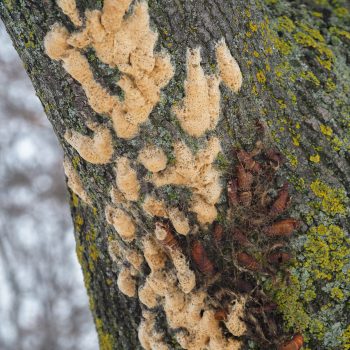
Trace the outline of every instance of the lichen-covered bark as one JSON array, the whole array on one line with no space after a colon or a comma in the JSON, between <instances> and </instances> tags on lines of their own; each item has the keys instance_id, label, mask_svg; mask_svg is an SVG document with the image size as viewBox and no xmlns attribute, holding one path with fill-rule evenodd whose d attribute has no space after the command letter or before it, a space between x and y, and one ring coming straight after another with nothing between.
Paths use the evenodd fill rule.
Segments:
<instances>
[{"instance_id":1,"label":"lichen-covered bark","mask_svg":"<svg viewBox=\"0 0 350 350\"><path fill-rule=\"evenodd\" d=\"M162 148L169 158L173 157L172 140L181 138L194 150L199 149L203 141L192 138L182 131L175 115L171 113L172 106L183 99L187 48L201 47L202 62L208 74L215 70L215 44L223 37L240 66L244 80L241 92L233 95L226 87L221 87L221 118L214 134L220 137L223 150L217 161L217 167L226 174L231 168L233 146L252 149L259 132L257 121L265 123L268 146L278 148L287 159L280 176L294 185L292 214L304 223L291 243L296 257L292 267L289 284L278 280L273 284L267 280L265 287L276 301L283 316L287 333L299 331L305 334L308 349L350 349L350 303L348 194L350 190L350 89L349 82L350 10L346 1L311 0L290 2L285 0L239 0L191 1L148 0L153 25L159 32L158 49L166 48L176 67L175 76L163 91L162 99L152 112L149 123L140 130L140 137L131 142L112 136L117 156L126 155L131 159L136 159L141 148L148 141ZM52 0L33 1L15 0L1 0L0 13L3 20L66 154L71 159L93 204L90 208L72 194L71 205L76 237L78 258L81 264L102 349L140 349L137 333L141 312L139 303L121 294L117 286L117 268L112 262L107 251L108 242L115 234L106 222L104 209L108 201L111 184L116 183L112 164L95 166L83 160L64 140L65 131L70 128L86 134L85 119L91 119L109 125L110 120L94 112L88 104L82 87L65 72L60 63L51 60L44 52L44 38L53 23L60 21L73 32L73 26ZM88 50L86 56L94 71L95 78L113 93L121 93L115 83L121 73L98 61L93 50ZM188 190L167 185L161 192L162 199L171 207L187 207L189 195ZM101 9L101 1L82 0L77 2L82 14L85 9ZM219 220L226 221L222 214L228 206L223 197L218 207ZM154 223L144 216L145 229L152 230ZM166 340L174 350L177 346L168 331ZM164 317L160 312L160 324L166 324ZM136 202L142 217L141 203ZM259 348L251 343L246 347Z\"/></svg>"}]
</instances>

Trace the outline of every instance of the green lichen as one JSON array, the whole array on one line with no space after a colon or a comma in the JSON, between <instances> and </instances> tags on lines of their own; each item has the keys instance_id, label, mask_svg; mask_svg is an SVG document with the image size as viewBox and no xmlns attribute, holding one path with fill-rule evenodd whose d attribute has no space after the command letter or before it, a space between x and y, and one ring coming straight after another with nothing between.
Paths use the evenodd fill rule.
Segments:
<instances>
[{"instance_id":1,"label":"green lichen","mask_svg":"<svg viewBox=\"0 0 350 350\"><path fill-rule=\"evenodd\" d=\"M311 82L316 86L318 86L320 85L320 81L319 80L316 76L312 71L304 71L302 72L301 73L301 78Z\"/></svg>"},{"instance_id":2,"label":"green lichen","mask_svg":"<svg viewBox=\"0 0 350 350\"><path fill-rule=\"evenodd\" d=\"M325 226L324 224L310 229L307 235L307 241L304 247L306 260L302 266L309 271L311 279L320 281L321 280L330 281L334 279L343 282L347 281L350 276L348 271L345 269L350 257L349 250L350 241L346 236L343 230L339 226L333 225Z\"/></svg>"},{"instance_id":3,"label":"green lichen","mask_svg":"<svg viewBox=\"0 0 350 350\"><path fill-rule=\"evenodd\" d=\"M291 54L292 50L292 45L290 41L281 39L276 36L274 36L272 41L277 50L284 56L287 56Z\"/></svg>"},{"instance_id":4,"label":"green lichen","mask_svg":"<svg viewBox=\"0 0 350 350\"><path fill-rule=\"evenodd\" d=\"M296 27L294 23L291 19L286 16L282 16L278 18L278 29L281 30L286 31L290 33L294 31Z\"/></svg>"},{"instance_id":5,"label":"green lichen","mask_svg":"<svg viewBox=\"0 0 350 350\"><path fill-rule=\"evenodd\" d=\"M350 40L350 32L337 27L331 27L330 29L330 33L335 34L335 35L340 37L343 38Z\"/></svg>"},{"instance_id":6,"label":"green lichen","mask_svg":"<svg viewBox=\"0 0 350 350\"><path fill-rule=\"evenodd\" d=\"M74 193L72 193L72 203L74 207L78 207L79 203L79 197Z\"/></svg>"},{"instance_id":7,"label":"green lichen","mask_svg":"<svg viewBox=\"0 0 350 350\"><path fill-rule=\"evenodd\" d=\"M311 162L315 163L319 163L320 161L320 155L318 154L313 154L315 155L311 155L309 158Z\"/></svg>"},{"instance_id":8,"label":"green lichen","mask_svg":"<svg viewBox=\"0 0 350 350\"><path fill-rule=\"evenodd\" d=\"M331 70L334 60L334 55L331 49L327 45L324 38L318 29L315 29L303 23L300 23L299 26L301 30L296 32L293 36L294 40L300 45L306 48L310 48L315 50L319 55L315 58L322 66L328 70Z\"/></svg>"},{"instance_id":9,"label":"green lichen","mask_svg":"<svg viewBox=\"0 0 350 350\"><path fill-rule=\"evenodd\" d=\"M342 344L344 348L342 349L346 350L350 350L350 324L349 324L344 332L342 336Z\"/></svg>"},{"instance_id":10,"label":"green lichen","mask_svg":"<svg viewBox=\"0 0 350 350\"><path fill-rule=\"evenodd\" d=\"M315 180L315 181L311 183L310 187L312 191L317 197L321 199L320 208L325 212L333 216L337 214L341 214L341 215L345 214L346 210L345 201L346 203L346 196L344 190L340 189L332 189L331 187L319 180Z\"/></svg>"},{"instance_id":11,"label":"green lichen","mask_svg":"<svg viewBox=\"0 0 350 350\"><path fill-rule=\"evenodd\" d=\"M81 266L83 262L84 248L79 242L77 242L76 247L76 252L78 260L80 264Z\"/></svg>"},{"instance_id":12,"label":"green lichen","mask_svg":"<svg viewBox=\"0 0 350 350\"><path fill-rule=\"evenodd\" d=\"M338 322L340 328L342 319L350 310L342 310L350 305L343 302L350 297L350 292L349 288L350 278L349 262L350 256L350 241L346 234L341 227L332 224L327 226L323 225L314 226L308 231L302 259L299 260L299 271L303 271L303 276L307 276L303 280L304 297L305 305L313 300L317 300L318 303L322 303L318 312L309 326L308 332L314 338L327 343L327 334L335 322ZM311 289L314 293L312 299L306 298L306 295ZM341 339L333 339L333 345L340 343Z\"/></svg>"},{"instance_id":13,"label":"green lichen","mask_svg":"<svg viewBox=\"0 0 350 350\"><path fill-rule=\"evenodd\" d=\"M259 83L264 84L266 83L266 77L263 71L261 70L257 72L256 75L257 79Z\"/></svg>"},{"instance_id":14,"label":"green lichen","mask_svg":"<svg viewBox=\"0 0 350 350\"><path fill-rule=\"evenodd\" d=\"M336 90L336 85L332 79L330 78L328 78L325 85L325 88L327 92L332 92L332 91Z\"/></svg>"},{"instance_id":15,"label":"green lichen","mask_svg":"<svg viewBox=\"0 0 350 350\"><path fill-rule=\"evenodd\" d=\"M349 262L350 254L350 241L343 230L338 225L319 225L311 228L307 234L307 239L303 247L303 251L290 268L290 276L287 280L279 276L274 282L268 281L265 286L267 290L278 305L283 317L285 330L294 332L298 331L304 334L306 342L312 343L316 340L327 343L327 332L336 320L337 316L329 312L334 309L338 303L342 302L350 296L349 284L350 280ZM322 304L319 312L312 311L312 306L316 301ZM341 340L334 340L336 344Z\"/></svg>"},{"instance_id":16,"label":"green lichen","mask_svg":"<svg viewBox=\"0 0 350 350\"><path fill-rule=\"evenodd\" d=\"M323 134L327 136L332 136L333 132L332 128L330 128L330 127L323 124L321 124L320 127L320 129L322 133Z\"/></svg>"},{"instance_id":17,"label":"green lichen","mask_svg":"<svg viewBox=\"0 0 350 350\"><path fill-rule=\"evenodd\" d=\"M3 0L3 2L7 9L11 11L13 10L13 4L14 0Z\"/></svg>"},{"instance_id":18,"label":"green lichen","mask_svg":"<svg viewBox=\"0 0 350 350\"><path fill-rule=\"evenodd\" d=\"M330 295L333 299L341 301L344 299L344 294L342 290L338 287L335 287L331 289Z\"/></svg>"},{"instance_id":19,"label":"green lichen","mask_svg":"<svg viewBox=\"0 0 350 350\"><path fill-rule=\"evenodd\" d=\"M312 182L311 187L300 175L305 173L305 166L316 172L325 170L325 178L331 178L330 174L332 163L328 157L334 150L342 159L349 150L350 109L344 105L349 98L350 91L348 81L349 71L345 63L350 39L349 18L341 22L335 16L342 1L313 0L318 6L304 6L299 2L293 3L274 1L264 1L269 5L270 23L263 34L273 45L280 55L280 59L272 68L271 78L285 94L275 93L275 87L271 89L277 103L276 113L269 112L265 115L273 141L278 144L283 154L296 169L288 178L305 201L298 208L299 213L308 229L306 233L292 239L291 246L296 260L290 268L290 277L285 280L281 277L272 283L270 290L278 305L283 317L285 330L293 333L299 330L304 335L307 349L326 349L341 350L346 342L350 350L350 329L346 330L349 324L349 273L350 249L346 230L347 201L345 191L329 184L320 179ZM309 119L311 110L307 104L314 105L315 101L320 101L320 106L324 111L324 117L316 113L315 118L323 122L317 130L312 131L315 137L311 141L309 128L305 128L303 122ZM303 106L305 112L295 114L295 107ZM327 13L320 10L323 7L330 10L330 19L325 19ZM338 12L342 15L346 14L343 9ZM261 93L261 89L257 89L257 97ZM309 153L305 160L305 148ZM295 147L291 151L291 142Z\"/></svg>"},{"instance_id":20,"label":"green lichen","mask_svg":"<svg viewBox=\"0 0 350 350\"><path fill-rule=\"evenodd\" d=\"M301 286L299 281L297 277L292 275L288 283L284 280L281 279L274 283L268 282L265 286L266 290L270 293L272 297L277 304L285 322L284 327L287 331L298 331L302 332L307 329L311 321L303 305L302 300L300 297L301 293Z\"/></svg>"},{"instance_id":21,"label":"green lichen","mask_svg":"<svg viewBox=\"0 0 350 350\"><path fill-rule=\"evenodd\" d=\"M78 156L74 156L72 159L72 164L75 170L78 170L78 168L80 161L80 157Z\"/></svg>"},{"instance_id":22,"label":"green lichen","mask_svg":"<svg viewBox=\"0 0 350 350\"><path fill-rule=\"evenodd\" d=\"M97 331L99 336L99 340L100 348L102 350L113 350L113 337L108 333L104 331L103 324L102 320L100 318L96 318L95 321Z\"/></svg>"},{"instance_id":23,"label":"green lichen","mask_svg":"<svg viewBox=\"0 0 350 350\"><path fill-rule=\"evenodd\" d=\"M298 147L300 146L300 136L298 137L299 136L294 136L293 138L292 136L292 141L295 146Z\"/></svg>"},{"instance_id":24,"label":"green lichen","mask_svg":"<svg viewBox=\"0 0 350 350\"><path fill-rule=\"evenodd\" d=\"M76 231L80 232L80 229L84 222L84 220L82 216L78 215L76 215L75 218L74 222Z\"/></svg>"},{"instance_id":25,"label":"green lichen","mask_svg":"<svg viewBox=\"0 0 350 350\"><path fill-rule=\"evenodd\" d=\"M296 53L300 50L314 50L316 54L315 59L318 63L328 71L332 70L335 58L333 52L328 46L324 37L319 30L302 21L294 21L290 18L284 15L277 18L272 25L273 30L268 31L269 37L277 50L284 56L288 56ZM320 85L321 75L320 77L308 70L306 74L304 71L305 78L313 82L318 86ZM291 75L293 70L287 70L289 76ZM281 70L279 70L277 74L281 75ZM277 35L277 33L282 33L282 35Z\"/></svg>"},{"instance_id":26,"label":"green lichen","mask_svg":"<svg viewBox=\"0 0 350 350\"><path fill-rule=\"evenodd\" d=\"M85 238L87 243L87 247L86 247L88 254L87 253L88 258L89 270L93 272L95 271L95 264L99 257L99 250L97 246L96 247L97 234L95 229L94 228L90 228L90 230L86 232Z\"/></svg>"},{"instance_id":27,"label":"green lichen","mask_svg":"<svg viewBox=\"0 0 350 350\"><path fill-rule=\"evenodd\" d=\"M289 161L290 165L294 168L296 168L297 167L299 162L297 156L294 154L288 151L289 152L284 152L284 154Z\"/></svg>"},{"instance_id":28,"label":"green lichen","mask_svg":"<svg viewBox=\"0 0 350 350\"><path fill-rule=\"evenodd\" d=\"M335 15L340 18L347 18L349 15L349 10L347 8L343 7L339 7L335 9L334 12Z\"/></svg>"},{"instance_id":29,"label":"green lichen","mask_svg":"<svg viewBox=\"0 0 350 350\"><path fill-rule=\"evenodd\" d=\"M225 171L229 168L230 164L229 160L228 160L222 152L220 152L217 157L215 163L217 167L220 171Z\"/></svg>"}]
</instances>

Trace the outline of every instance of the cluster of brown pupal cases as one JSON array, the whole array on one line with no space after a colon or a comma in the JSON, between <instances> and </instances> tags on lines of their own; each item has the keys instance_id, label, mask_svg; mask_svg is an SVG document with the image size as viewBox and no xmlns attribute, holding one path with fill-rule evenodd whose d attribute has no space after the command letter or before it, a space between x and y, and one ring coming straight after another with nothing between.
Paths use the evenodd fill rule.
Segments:
<instances>
[{"instance_id":1,"label":"cluster of brown pupal cases","mask_svg":"<svg viewBox=\"0 0 350 350\"><path fill-rule=\"evenodd\" d=\"M232 214L232 239L237 242L241 251L236 254L237 265L248 270L269 273L273 273L276 267L286 262L291 258L288 252L284 251L286 244L285 239L290 237L299 224L297 220L292 218L279 218L286 210L290 200L288 190L288 182L284 184L275 197L271 196L275 190L275 173L282 161L282 157L276 152L272 150L262 152L260 144L253 152L249 153L243 150L235 151L238 162L235 177L228 184L228 196ZM260 154L264 162L260 163L253 158Z\"/></svg>"},{"instance_id":2,"label":"cluster of brown pupal cases","mask_svg":"<svg viewBox=\"0 0 350 350\"><path fill-rule=\"evenodd\" d=\"M234 151L236 165L232 177L228 182L227 194L229 203L226 223L222 225L218 223L213 225L212 234L209 241L200 242L196 240L191 245L191 251L192 261L208 284L208 291L217 309L215 316L218 320L226 320L228 307L234 298L243 294L246 298L246 313L245 320L249 330L245 338L254 340L258 343L261 349L296 350L301 348L303 343L303 336L298 334L287 341L282 328L282 320L278 314L277 307L263 291L259 277L269 278L273 280L277 273L284 273L287 277L286 263L292 258L288 248L288 239L299 226L298 220L288 217L286 213L290 203L288 184L278 185L278 177L276 173L283 162L282 156L276 151L269 149L264 149L261 143L257 143L257 147L251 152L240 149Z\"/></svg>"}]
</instances>

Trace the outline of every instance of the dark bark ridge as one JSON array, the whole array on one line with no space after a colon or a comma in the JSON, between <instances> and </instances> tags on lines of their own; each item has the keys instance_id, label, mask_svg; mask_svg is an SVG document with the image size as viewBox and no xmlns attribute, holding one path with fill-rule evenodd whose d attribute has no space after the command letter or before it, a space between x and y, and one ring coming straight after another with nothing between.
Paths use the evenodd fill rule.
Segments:
<instances>
[{"instance_id":1,"label":"dark bark ridge","mask_svg":"<svg viewBox=\"0 0 350 350\"><path fill-rule=\"evenodd\" d=\"M167 99L153 110L150 124L141 131L140 140L154 139L171 154L171 140L180 137L195 149L199 146L196 141L183 134L169 112L172 102L182 99L186 48L201 45L204 65L209 70L214 60L214 43L223 36L240 65L245 81L241 93L235 96L222 87L222 116L218 132L225 149L218 165L224 170L230 169L232 143L250 149L255 139L255 120L265 120L274 143L289 160L281 171L282 177L294 183L295 187L292 215L301 218L305 225L293 243L293 248L298 258L292 272L292 285L270 287L285 318L287 328L301 330L307 335L310 348L338 348L349 343L349 314L346 304L349 293L348 275L344 274L349 253L346 195L349 190L349 90L348 82L349 10L345 5L311 1L307 3L278 1L254 2L206 1L189 2L180 0L175 2L161 1L149 1L151 17L160 34L159 47L166 47L176 64L176 76L163 92ZM88 105L80 85L67 75L59 64L51 61L43 52L43 39L52 24L59 20L70 29L74 28L51 0L37 3L7 0L0 4L1 15L30 76L41 100L67 155L72 159L96 208L92 210L72 196L72 211L76 231L77 247L91 301L91 306L100 336L101 348L139 349L136 331L139 323L140 309L138 304L120 294L115 283L117 272L107 253L107 237L113 237L114 233L105 223L104 212L109 186L114 180L112 165L94 167L80 158L63 140L65 129L70 128L87 132L84 122L86 117L108 123L103 117L95 114ZM96 77L110 87L119 73L101 64L91 51L88 55L89 63L94 65ZM137 142L130 144L115 138L118 152L135 158L142 145ZM189 193L170 188L163 194L166 201L176 206ZM102 5L81 0L78 4L81 10ZM225 212L227 205L224 197L219 212ZM318 258L322 247L322 255L330 256L329 261ZM145 219L145 225L152 229L153 223Z\"/></svg>"}]
</instances>

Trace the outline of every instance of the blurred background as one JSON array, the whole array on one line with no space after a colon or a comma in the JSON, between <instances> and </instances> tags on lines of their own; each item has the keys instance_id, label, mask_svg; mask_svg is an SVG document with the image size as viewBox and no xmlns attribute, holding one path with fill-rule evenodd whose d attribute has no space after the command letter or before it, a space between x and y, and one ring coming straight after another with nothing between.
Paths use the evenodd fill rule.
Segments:
<instances>
[{"instance_id":1,"label":"blurred background","mask_svg":"<svg viewBox=\"0 0 350 350\"><path fill-rule=\"evenodd\" d=\"M62 164L62 154L51 126L47 120L40 103L4 28L0 21L0 191L0 350L71 350L75 349L94 350L98 349L96 333L88 305L88 299L83 284L82 273L75 254L75 245Z\"/></svg>"}]
</instances>

